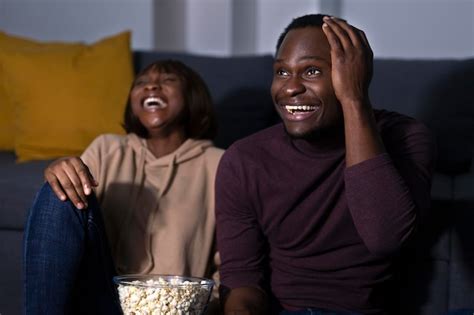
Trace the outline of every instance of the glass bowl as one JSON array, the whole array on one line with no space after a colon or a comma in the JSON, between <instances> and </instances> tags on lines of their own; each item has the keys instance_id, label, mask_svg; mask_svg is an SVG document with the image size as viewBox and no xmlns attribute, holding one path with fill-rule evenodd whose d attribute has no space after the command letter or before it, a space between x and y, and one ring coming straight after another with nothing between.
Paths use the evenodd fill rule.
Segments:
<instances>
[{"instance_id":1,"label":"glass bowl","mask_svg":"<svg viewBox=\"0 0 474 315\"><path fill-rule=\"evenodd\" d=\"M125 315L132 314L138 315L165 314L177 314L196 315L203 314L208 304L214 283L212 280L203 278L166 275L123 275L114 277L113 279L118 288L119 297L122 310Z\"/></svg>"}]
</instances>

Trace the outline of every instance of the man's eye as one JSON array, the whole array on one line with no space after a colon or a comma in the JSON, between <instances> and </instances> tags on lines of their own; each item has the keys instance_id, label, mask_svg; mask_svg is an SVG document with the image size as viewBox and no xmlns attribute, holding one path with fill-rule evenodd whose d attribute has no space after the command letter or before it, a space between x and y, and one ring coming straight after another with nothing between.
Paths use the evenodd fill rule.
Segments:
<instances>
[{"instance_id":1,"label":"man's eye","mask_svg":"<svg viewBox=\"0 0 474 315\"><path fill-rule=\"evenodd\" d=\"M322 72L319 69L312 67L308 69L307 68L306 75L311 76L315 76L320 74Z\"/></svg>"},{"instance_id":2,"label":"man's eye","mask_svg":"<svg viewBox=\"0 0 474 315\"><path fill-rule=\"evenodd\" d=\"M283 69L278 69L277 71L276 69L276 74L279 76L287 76L289 75L287 71Z\"/></svg>"}]
</instances>

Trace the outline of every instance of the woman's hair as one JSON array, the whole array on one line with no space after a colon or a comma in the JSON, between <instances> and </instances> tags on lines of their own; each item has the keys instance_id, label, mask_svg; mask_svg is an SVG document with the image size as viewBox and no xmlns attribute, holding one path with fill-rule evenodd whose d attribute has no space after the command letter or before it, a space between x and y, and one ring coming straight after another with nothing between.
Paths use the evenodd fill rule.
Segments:
<instances>
[{"instance_id":1,"label":"woman's hair","mask_svg":"<svg viewBox=\"0 0 474 315\"><path fill-rule=\"evenodd\" d=\"M137 78L147 72L153 70L166 73L171 73L177 75L182 83L182 91L185 102L185 116L184 125L186 137L196 139L213 139L217 131L217 123L213 107L211 96L207 86L199 74L181 62L176 60L160 60L149 65L139 73L136 77ZM123 127L127 133L134 133L143 138L148 138L149 135L147 130L133 113L129 95L125 110Z\"/></svg>"}]
</instances>

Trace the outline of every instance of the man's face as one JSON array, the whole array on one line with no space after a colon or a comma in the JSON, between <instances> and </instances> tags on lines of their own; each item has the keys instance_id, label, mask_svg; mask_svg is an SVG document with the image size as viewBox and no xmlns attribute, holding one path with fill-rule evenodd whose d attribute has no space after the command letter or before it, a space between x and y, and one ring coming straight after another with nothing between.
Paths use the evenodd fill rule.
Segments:
<instances>
[{"instance_id":1,"label":"man's face","mask_svg":"<svg viewBox=\"0 0 474 315\"><path fill-rule=\"evenodd\" d=\"M326 37L320 27L306 27L304 28L294 29L287 33L277 53L274 64L274 72L271 93L276 109L283 121L287 132L292 136L301 138L311 136L320 131L342 126L343 119L341 106L334 93L331 76L331 64L330 47Z\"/></svg>"}]
</instances>

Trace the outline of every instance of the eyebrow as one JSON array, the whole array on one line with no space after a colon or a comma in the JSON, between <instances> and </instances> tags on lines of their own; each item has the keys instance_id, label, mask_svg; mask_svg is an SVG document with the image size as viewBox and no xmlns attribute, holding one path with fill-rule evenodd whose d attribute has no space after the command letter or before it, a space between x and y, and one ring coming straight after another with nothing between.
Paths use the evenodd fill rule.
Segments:
<instances>
[{"instance_id":1,"label":"eyebrow","mask_svg":"<svg viewBox=\"0 0 474 315\"><path fill-rule=\"evenodd\" d=\"M300 60L304 61L307 60L315 60L325 62L325 63L330 65L331 64L330 61L326 60L326 59L319 56L305 56L299 59ZM280 58L276 59L275 58L275 63L284 62L284 60Z\"/></svg>"}]
</instances>

